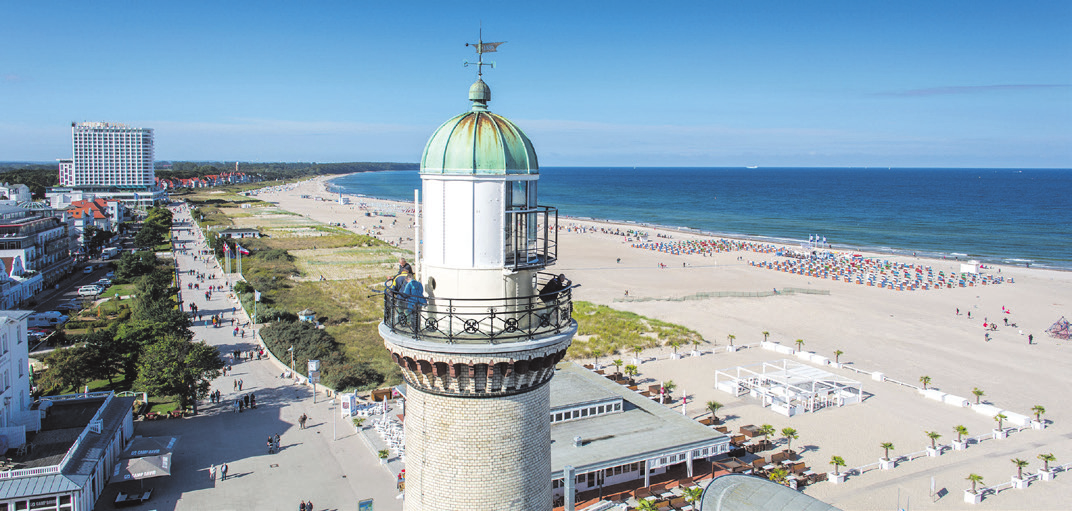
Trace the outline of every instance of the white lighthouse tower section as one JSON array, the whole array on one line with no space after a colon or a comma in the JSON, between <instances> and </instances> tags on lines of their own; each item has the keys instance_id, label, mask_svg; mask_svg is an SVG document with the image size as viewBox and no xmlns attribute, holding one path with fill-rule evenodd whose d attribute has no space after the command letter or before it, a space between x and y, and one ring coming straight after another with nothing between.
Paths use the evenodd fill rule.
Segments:
<instances>
[{"instance_id":1,"label":"white lighthouse tower section","mask_svg":"<svg viewBox=\"0 0 1072 511\"><path fill-rule=\"evenodd\" d=\"M477 176L423 175L424 215L424 229L423 280L435 283L429 293L457 298L510 298L533 295L533 271L514 271L507 269L508 250L517 250L512 245L512 230L513 216L507 214L507 192L515 180L536 183L537 176Z\"/></svg>"}]
</instances>

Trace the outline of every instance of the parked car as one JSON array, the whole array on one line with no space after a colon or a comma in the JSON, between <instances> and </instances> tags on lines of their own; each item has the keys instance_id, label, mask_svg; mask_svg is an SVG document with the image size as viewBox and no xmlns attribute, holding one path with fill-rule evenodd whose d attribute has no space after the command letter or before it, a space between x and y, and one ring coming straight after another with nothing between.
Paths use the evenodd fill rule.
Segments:
<instances>
[{"instance_id":1,"label":"parked car","mask_svg":"<svg viewBox=\"0 0 1072 511\"><path fill-rule=\"evenodd\" d=\"M65 323L70 317L62 314L58 311L48 311L39 313L31 314L28 319L28 327L54 327Z\"/></svg>"},{"instance_id":2,"label":"parked car","mask_svg":"<svg viewBox=\"0 0 1072 511\"><path fill-rule=\"evenodd\" d=\"M114 277L114 271L108 271L105 275L105 277L109 279L113 279Z\"/></svg>"},{"instance_id":3,"label":"parked car","mask_svg":"<svg viewBox=\"0 0 1072 511\"><path fill-rule=\"evenodd\" d=\"M88 266L86 266L83 271L84 274L91 274L94 270L92 265Z\"/></svg>"},{"instance_id":4,"label":"parked car","mask_svg":"<svg viewBox=\"0 0 1072 511\"><path fill-rule=\"evenodd\" d=\"M82 305L81 300L73 299L71 300L67 300L58 304L57 309L62 311L64 310L68 311L73 310L82 310Z\"/></svg>"},{"instance_id":5,"label":"parked car","mask_svg":"<svg viewBox=\"0 0 1072 511\"><path fill-rule=\"evenodd\" d=\"M99 285L104 288L110 287L112 284L112 280L111 280L107 278L102 278L98 280L95 284Z\"/></svg>"},{"instance_id":6,"label":"parked car","mask_svg":"<svg viewBox=\"0 0 1072 511\"><path fill-rule=\"evenodd\" d=\"M78 290L78 296L96 296L100 294L104 290L101 286L95 285L89 285L81 286Z\"/></svg>"}]
</instances>

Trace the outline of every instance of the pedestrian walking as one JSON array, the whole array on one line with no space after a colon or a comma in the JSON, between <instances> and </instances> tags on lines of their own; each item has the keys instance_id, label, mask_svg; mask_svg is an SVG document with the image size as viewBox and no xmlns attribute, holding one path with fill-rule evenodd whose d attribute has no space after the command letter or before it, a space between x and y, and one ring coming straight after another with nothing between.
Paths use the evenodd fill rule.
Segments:
<instances>
[{"instance_id":1,"label":"pedestrian walking","mask_svg":"<svg viewBox=\"0 0 1072 511\"><path fill-rule=\"evenodd\" d=\"M311 500L306 503L306 510L309 511L314 511L314 509L312 501Z\"/></svg>"},{"instance_id":2,"label":"pedestrian walking","mask_svg":"<svg viewBox=\"0 0 1072 511\"><path fill-rule=\"evenodd\" d=\"M243 380L239 379L238 382L238 390L241 391L243 386Z\"/></svg>"},{"instance_id":3,"label":"pedestrian walking","mask_svg":"<svg viewBox=\"0 0 1072 511\"><path fill-rule=\"evenodd\" d=\"M213 463L213 465L210 465L209 474L210 472L210 478L213 483L216 481L216 467Z\"/></svg>"},{"instance_id":4,"label":"pedestrian walking","mask_svg":"<svg viewBox=\"0 0 1072 511\"><path fill-rule=\"evenodd\" d=\"M299 511L307 511L306 504L304 501L301 501L299 505Z\"/></svg>"},{"instance_id":5,"label":"pedestrian walking","mask_svg":"<svg viewBox=\"0 0 1072 511\"><path fill-rule=\"evenodd\" d=\"M226 464L222 464L220 468L221 478L221 480L225 480L227 476L228 469L228 465Z\"/></svg>"},{"instance_id":6,"label":"pedestrian walking","mask_svg":"<svg viewBox=\"0 0 1072 511\"><path fill-rule=\"evenodd\" d=\"M235 379L233 381L233 387L236 392L238 389L238 381L239 380Z\"/></svg>"}]
</instances>

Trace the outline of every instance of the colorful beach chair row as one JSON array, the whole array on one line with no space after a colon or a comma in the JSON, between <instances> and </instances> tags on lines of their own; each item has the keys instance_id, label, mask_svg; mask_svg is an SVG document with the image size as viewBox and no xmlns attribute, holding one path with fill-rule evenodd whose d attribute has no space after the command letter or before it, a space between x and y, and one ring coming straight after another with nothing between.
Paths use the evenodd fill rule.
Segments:
<instances>
[{"instance_id":1,"label":"colorful beach chair row","mask_svg":"<svg viewBox=\"0 0 1072 511\"><path fill-rule=\"evenodd\" d=\"M1005 280L1001 277L971 273L961 273L951 272L947 275L944 271L935 272L931 267L904 263L854 257L850 258L826 258L789 259L772 261L748 261L751 266L789 273L893 290L906 291L957 288L1000 284Z\"/></svg>"},{"instance_id":2,"label":"colorful beach chair row","mask_svg":"<svg viewBox=\"0 0 1072 511\"><path fill-rule=\"evenodd\" d=\"M632 248L649 250L674 255L710 255L716 253L739 251L744 251L760 253L775 253L780 249L776 246L771 244L722 239L712 240L694 240L663 241L653 240L631 243Z\"/></svg>"}]
</instances>

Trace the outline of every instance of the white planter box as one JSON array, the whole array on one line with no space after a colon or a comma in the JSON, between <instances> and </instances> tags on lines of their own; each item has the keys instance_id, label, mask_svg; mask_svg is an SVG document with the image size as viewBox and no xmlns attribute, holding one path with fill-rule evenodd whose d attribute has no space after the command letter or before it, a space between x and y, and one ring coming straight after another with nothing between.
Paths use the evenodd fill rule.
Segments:
<instances>
[{"instance_id":1,"label":"white planter box","mask_svg":"<svg viewBox=\"0 0 1072 511\"><path fill-rule=\"evenodd\" d=\"M872 380L882 382L886 379L883 373L879 372L873 372L871 375Z\"/></svg>"},{"instance_id":2,"label":"white planter box","mask_svg":"<svg viewBox=\"0 0 1072 511\"><path fill-rule=\"evenodd\" d=\"M973 493L969 490L965 490L964 495L964 503L976 504L981 503L982 499L982 494L978 493Z\"/></svg>"},{"instance_id":3,"label":"white planter box","mask_svg":"<svg viewBox=\"0 0 1072 511\"><path fill-rule=\"evenodd\" d=\"M897 464L896 460L892 460L880 459L879 461L879 465L882 470L889 470L895 468Z\"/></svg>"},{"instance_id":4,"label":"white planter box","mask_svg":"<svg viewBox=\"0 0 1072 511\"><path fill-rule=\"evenodd\" d=\"M730 353L737 351L738 346L727 346L726 349L727 352L732 352Z\"/></svg>"},{"instance_id":5,"label":"white planter box","mask_svg":"<svg viewBox=\"0 0 1072 511\"><path fill-rule=\"evenodd\" d=\"M640 358L633 358L632 361L633 365L641 365L643 362L644 361Z\"/></svg>"},{"instance_id":6,"label":"white planter box","mask_svg":"<svg viewBox=\"0 0 1072 511\"><path fill-rule=\"evenodd\" d=\"M1029 485L1029 479L1017 479L1016 477L1012 477L1011 481L1012 481L1013 488L1018 489L1026 489Z\"/></svg>"},{"instance_id":7,"label":"white planter box","mask_svg":"<svg viewBox=\"0 0 1072 511\"><path fill-rule=\"evenodd\" d=\"M1041 480L1046 481L1050 481L1054 480L1055 475L1055 471L1051 469L1051 470L1047 471L1040 469L1038 471Z\"/></svg>"},{"instance_id":8,"label":"white planter box","mask_svg":"<svg viewBox=\"0 0 1072 511\"><path fill-rule=\"evenodd\" d=\"M702 356L702 352L697 350L694 350L690 352L690 354L691 356L696 357Z\"/></svg>"},{"instance_id":9,"label":"white planter box","mask_svg":"<svg viewBox=\"0 0 1072 511\"><path fill-rule=\"evenodd\" d=\"M1037 430L1042 430L1046 428L1045 422L1037 420L1032 420L1031 423L1031 428Z\"/></svg>"},{"instance_id":10,"label":"white planter box","mask_svg":"<svg viewBox=\"0 0 1072 511\"><path fill-rule=\"evenodd\" d=\"M995 439L1004 439L1008 437L1008 432L1007 430L1003 428L1004 429L996 429L992 431L993 437Z\"/></svg>"},{"instance_id":11,"label":"white planter box","mask_svg":"<svg viewBox=\"0 0 1072 511\"><path fill-rule=\"evenodd\" d=\"M670 359L675 360L683 358L681 357L683 356L677 353L673 353L670 355Z\"/></svg>"},{"instance_id":12,"label":"white planter box","mask_svg":"<svg viewBox=\"0 0 1072 511\"><path fill-rule=\"evenodd\" d=\"M932 457L936 457L941 455L943 450L941 446L940 446L936 448L926 447L927 456Z\"/></svg>"},{"instance_id":13,"label":"white planter box","mask_svg":"<svg viewBox=\"0 0 1072 511\"><path fill-rule=\"evenodd\" d=\"M952 445L954 450L959 451L966 450L967 446L967 441L959 441L953 440Z\"/></svg>"},{"instance_id":14,"label":"white planter box","mask_svg":"<svg viewBox=\"0 0 1072 511\"><path fill-rule=\"evenodd\" d=\"M838 484L843 483L846 481L847 474L843 472L836 474L832 473L828 473L827 480L834 484Z\"/></svg>"}]
</instances>

